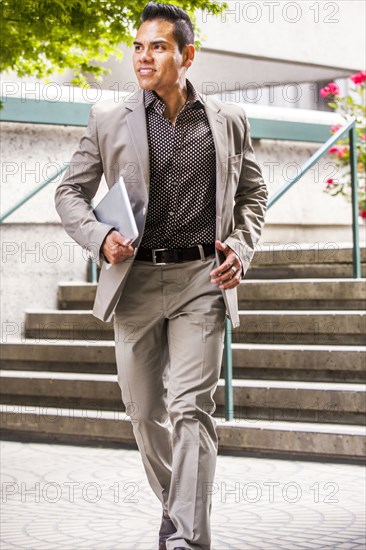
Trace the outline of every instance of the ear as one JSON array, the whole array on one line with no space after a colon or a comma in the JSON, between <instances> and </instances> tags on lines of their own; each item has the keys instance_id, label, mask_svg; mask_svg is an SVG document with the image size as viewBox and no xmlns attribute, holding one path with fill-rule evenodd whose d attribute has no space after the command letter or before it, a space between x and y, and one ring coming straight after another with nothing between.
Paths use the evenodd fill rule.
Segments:
<instances>
[{"instance_id":1,"label":"ear","mask_svg":"<svg viewBox=\"0 0 366 550\"><path fill-rule=\"evenodd\" d=\"M183 52L183 60L184 58L183 65L188 69L193 63L193 62L195 54L195 47L193 44L189 44L184 47Z\"/></svg>"}]
</instances>

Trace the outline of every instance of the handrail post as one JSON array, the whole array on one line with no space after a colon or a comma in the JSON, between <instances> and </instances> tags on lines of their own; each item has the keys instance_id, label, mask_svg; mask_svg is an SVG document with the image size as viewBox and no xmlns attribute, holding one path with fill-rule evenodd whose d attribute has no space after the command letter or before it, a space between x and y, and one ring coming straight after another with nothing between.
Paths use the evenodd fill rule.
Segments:
<instances>
[{"instance_id":1,"label":"handrail post","mask_svg":"<svg viewBox=\"0 0 366 550\"><path fill-rule=\"evenodd\" d=\"M358 189L357 166L357 162L356 129L354 124L349 131L350 159L351 182L352 194L352 222L353 244L353 278L361 278L361 261L360 257L359 234L358 207Z\"/></svg>"},{"instance_id":2,"label":"handrail post","mask_svg":"<svg viewBox=\"0 0 366 550\"><path fill-rule=\"evenodd\" d=\"M88 281L92 283L97 283L98 281L97 266L96 262L91 259L89 259L88 270Z\"/></svg>"},{"instance_id":3,"label":"handrail post","mask_svg":"<svg viewBox=\"0 0 366 550\"><path fill-rule=\"evenodd\" d=\"M98 274L97 263L91 258L89 258L88 273L88 282L90 282L96 284L98 283ZM95 203L95 197L93 197L91 201L91 205L93 209L96 206Z\"/></svg>"},{"instance_id":4,"label":"handrail post","mask_svg":"<svg viewBox=\"0 0 366 550\"><path fill-rule=\"evenodd\" d=\"M232 373L232 328L230 319L226 319L225 324L225 333L224 356L224 367L225 389L225 419L228 421L233 420L234 414L233 390L232 383L233 374Z\"/></svg>"}]
</instances>

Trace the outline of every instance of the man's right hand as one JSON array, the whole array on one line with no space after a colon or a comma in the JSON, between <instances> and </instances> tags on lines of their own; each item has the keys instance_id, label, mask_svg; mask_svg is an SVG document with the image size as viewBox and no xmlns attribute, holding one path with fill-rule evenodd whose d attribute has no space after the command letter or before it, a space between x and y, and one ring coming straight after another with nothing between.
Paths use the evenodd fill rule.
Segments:
<instances>
[{"instance_id":1,"label":"man's right hand","mask_svg":"<svg viewBox=\"0 0 366 550\"><path fill-rule=\"evenodd\" d=\"M110 264L116 264L121 262L134 255L134 249L131 245L132 239L128 239L124 237L116 230L111 230L107 235L102 244L101 251Z\"/></svg>"}]
</instances>

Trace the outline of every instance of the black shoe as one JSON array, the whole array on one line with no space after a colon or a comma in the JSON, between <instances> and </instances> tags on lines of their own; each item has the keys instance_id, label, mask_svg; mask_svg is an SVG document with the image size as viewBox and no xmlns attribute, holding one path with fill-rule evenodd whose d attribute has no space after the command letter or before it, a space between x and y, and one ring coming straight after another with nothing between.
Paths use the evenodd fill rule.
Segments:
<instances>
[{"instance_id":1,"label":"black shoe","mask_svg":"<svg viewBox=\"0 0 366 550\"><path fill-rule=\"evenodd\" d=\"M170 536L176 532L176 528L173 523L169 516L166 512L163 512L162 520L159 532L159 550L166 550L166 541Z\"/></svg>"}]
</instances>

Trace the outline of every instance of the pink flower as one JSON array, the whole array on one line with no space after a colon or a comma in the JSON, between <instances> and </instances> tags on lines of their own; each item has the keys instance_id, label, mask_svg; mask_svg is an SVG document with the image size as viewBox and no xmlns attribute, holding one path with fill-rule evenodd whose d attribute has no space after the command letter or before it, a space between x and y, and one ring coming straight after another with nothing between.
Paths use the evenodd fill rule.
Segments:
<instances>
[{"instance_id":1,"label":"pink flower","mask_svg":"<svg viewBox=\"0 0 366 550\"><path fill-rule=\"evenodd\" d=\"M332 154L336 154L338 158L343 158L345 155L347 151L347 146L334 146L329 149L329 153Z\"/></svg>"},{"instance_id":2,"label":"pink flower","mask_svg":"<svg viewBox=\"0 0 366 550\"><path fill-rule=\"evenodd\" d=\"M330 178L326 180L326 183L328 186L333 185L334 181L332 178Z\"/></svg>"},{"instance_id":3,"label":"pink flower","mask_svg":"<svg viewBox=\"0 0 366 550\"><path fill-rule=\"evenodd\" d=\"M361 136L360 134L360 140L365 141L366 141L366 134L362 134Z\"/></svg>"},{"instance_id":4,"label":"pink flower","mask_svg":"<svg viewBox=\"0 0 366 550\"><path fill-rule=\"evenodd\" d=\"M339 88L337 84L333 82L329 82L328 85L321 89L320 92L321 97L326 97L330 95L333 95L338 96L340 91L339 92Z\"/></svg>"},{"instance_id":5,"label":"pink flower","mask_svg":"<svg viewBox=\"0 0 366 550\"><path fill-rule=\"evenodd\" d=\"M350 78L356 85L358 84L362 84L366 79L366 73L365 71L361 71L351 76Z\"/></svg>"},{"instance_id":6,"label":"pink flower","mask_svg":"<svg viewBox=\"0 0 366 550\"><path fill-rule=\"evenodd\" d=\"M363 210L361 213L361 215L362 219L366 219L366 210Z\"/></svg>"},{"instance_id":7,"label":"pink flower","mask_svg":"<svg viewBox=\"0 0 366 550\"><path fill-rule=\"evenodd\" d=\"M339 124L336 125L332 125L331 128L331 132L334 133L335 133L343 126Z\"/></svg>"}]
</instances>

